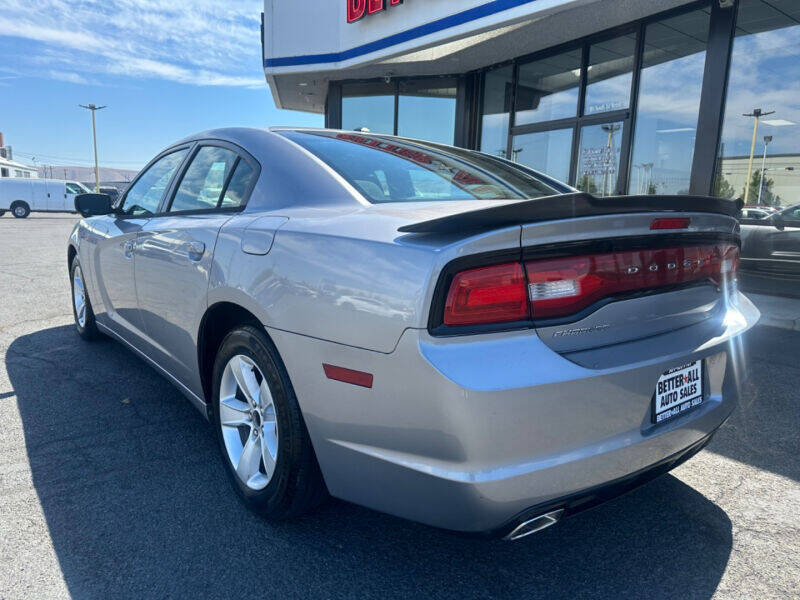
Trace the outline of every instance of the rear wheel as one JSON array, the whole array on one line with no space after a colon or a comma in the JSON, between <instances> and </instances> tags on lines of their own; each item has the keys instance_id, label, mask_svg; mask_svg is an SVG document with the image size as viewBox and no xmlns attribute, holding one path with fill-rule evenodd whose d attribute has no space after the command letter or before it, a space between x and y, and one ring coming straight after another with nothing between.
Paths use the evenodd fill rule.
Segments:
<instances>
[{"instance_id":1,"label":"rear wheel","mask_svg":"<svg viewBox=\"0 0 800 600\"><path fill-rule=\"evenodd\" d=\"M229 333L223 341L215 361L211 415L226 470L236 491L248 507L268 518L279 519L294 517L314 508L326 498L327 493L291 383L274 346L264 332L254 326L244 326Z\"/></svg>"},{"instance_id":2,"label":"rear wheel","mask_svg":"<svg viewBox=\"0 0 800 600\"><path fill-rule=\"evenodd\" d=\"M26 218L30 213L30 209L27 203L22 201L19 201L12 203L11 208L12 213L15 218Z\"/></svg>"},{"instance_id":3,"label":"rear wheel","mask_svg":"<svg viewBox=\"0 0 800 600\"><path fill-rule=\"evenodd\" d=\"M83 272L76 255L72 261L70 272L71 287L72 293L72 306L76 329L79 335L85 340L92 341L100 337L100 334L97 328L95 318L87 292Z\"/></svg>"}]
</instances>

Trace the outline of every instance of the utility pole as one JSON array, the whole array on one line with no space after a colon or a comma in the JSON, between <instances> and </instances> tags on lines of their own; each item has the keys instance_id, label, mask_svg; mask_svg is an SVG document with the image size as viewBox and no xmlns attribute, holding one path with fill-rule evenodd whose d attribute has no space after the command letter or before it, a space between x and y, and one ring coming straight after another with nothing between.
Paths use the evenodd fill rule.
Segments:
<instances>
[{"instance_id":1,"label":"utility pole","mask_svg":"<svg viewBox=\"0 0 800 600\"><path fill-rule=\"evenodd\" d=\"M774 113L776 111L770 111L764 112L759 107L751 113L743 114L743 116L754 118L754 124L748 167L747 176L745 186L744 205L748 203L750 184L754 155L758 126L760 118Z\"/></svg>"},{"instance_id":2,"label":"utility pole","mask_svg":"<svg viewBox=\"0 0 800 600\"><path fill-rule=\"evenodd\" d=\"M605 124L601 126L601 130L608 132L608 139L605 153L602 158L604 171L603 178L603 190L602 195L604 196L608 195L607 190L608 183L612 168L614 169L614 173L616 173L616 163L613 159L615 158L614 143L614 133L622 128L622 124Z\"/></svg>"},{"instance_id":3,"label":"utility pole","mask_svg":"<svg viewBox=\"0 0 800 600\"><path fill-rule=\"evenodd\" d=\"M761 174L759 190L757 205L761 205L762 195L765 183L765 171L766 169L765 164L768 144L773 140L772 136L764 136L763 140L764 142L764 150L762 159Z\"/></svg>"},{"instance_id":4,"label":"utility pole","mask_svg":"<svg viewBox=\"0 0 800 600\"><path fill-rule=\"evenodd\" d=\"M92 115L93 140L94 148L95 169L94 167L95 175L96 193L100 193L99 169L98 162L97 144L96 129L95 112L107 107L105 106L97 106L93 104L87 105L78 105L81 107L90 110Z\"/></svg>"}]
</instances>

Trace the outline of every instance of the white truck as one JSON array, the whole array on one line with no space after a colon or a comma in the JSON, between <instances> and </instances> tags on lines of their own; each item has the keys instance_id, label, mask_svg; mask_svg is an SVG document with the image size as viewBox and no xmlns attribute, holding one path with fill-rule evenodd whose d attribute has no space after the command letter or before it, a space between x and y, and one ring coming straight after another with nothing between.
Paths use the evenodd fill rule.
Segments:
<instances>
[{"instance_id":1,"label":"white truck","mask_svg":"<svg viewBox=\"0 0 800 600\"><path fill-rule=\"evenodd\" d=\"M0 178L0 217L8 210L17 218L25 218L33 211L50 212L75 212L75 195L92 192L79 182L49 179L23 178Z\"/></svg>"}]
</instances>

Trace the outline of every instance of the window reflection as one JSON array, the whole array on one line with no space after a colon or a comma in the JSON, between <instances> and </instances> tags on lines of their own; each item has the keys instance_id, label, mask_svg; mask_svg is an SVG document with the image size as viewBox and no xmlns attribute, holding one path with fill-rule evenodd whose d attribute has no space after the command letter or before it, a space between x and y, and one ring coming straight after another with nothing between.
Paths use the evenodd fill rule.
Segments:
<instances>
[{"instance_id":1,"label":"window reflection","mask_svg":"<svg viewBox=\"0 0 800 600\"><path fill-rule=\"evenodd\" d=\"M233 152L224 148L211 146L201 147L192 160L181 181L170 205L169 212L176 212L196 210L207 210L216 208L227 178L237 159L237 155Z\"/></svg>"},{"instance_id":2,"label":"window reflection","mask_svg":"<svg viewBox=\"0 0 800 600\"><path fill-rule=\"evenodd\" d=\"M185 148L168 154L149 167L147 171L138 179L128 191L120 211L128 215L146 215L156 213L167 186L188 152Z\"/></svg>"},{"instance_id":3,"label":"window reflection","mask_svg":"<svg viewBox=\"0 0 800 600\"><path fill-rule=\"evenodd\" d=\"M246 195L252 182L255 173L252 167L244 160L240 159L236 166L233 174L230 179L224 195L220 204L221 208L231 208L243 206L247 198Z\"/></svg>"},{"instance_id":4,"label":"window reflection","mask_svg":"<svg viewBox=\"0 0 800 600\"><path fill-rule=\"evenodd\" d=\"M645 31L643 65L641 77L637 118L629 181L629 192L639 194L688 194L704 69L709 20L708 10L703 9L648 25Z\"/></svg>"},{"instance_id":5,"label":"window reflection","mask_svg":"<svg viewBox=\"0 0 800 600\"><path fill-rule=\"evenodd\" d=\"M636 47L636 34L631 34L594 44L589 49L589 60L586 91L585 110L586 115L628 108L630 99L634 58Z\"/></svg>"},{"instance_id":6,"label":"window reflection","mask_svg":"<svg viewBox=\"0 0 800 600\"><path fill-rule=\"evenodd\" d=\"M481 151L496 156L506 158L509 121L513 88L513 66L507 66L486 73L484 83L483 114L481 126Z\"/></svg>"},{"instance_id":7,"label":"window reflection","mask_svg":"<svg viewBox=\"0 0 800 600\"><path fill-rule=\"evenodd\" d=\"M562 182L569 182L569 174L573 129L561 129L527 134L515 136L513 141L512 160L521 163Z\"/></svg>"},{"instance_id":8,"label":"window reflection","mask_svg":"<svg viewBox=\"0 0 800 600\"><path fill-rule=\"evenodd\" d=\"M622 130L624 124L620 122L582 127L581 133L576 187L581 190L599 196L608 196L616 193L620 161Z\"/></svg>"},{"instance_id":9,"label":"window reflection","mask_svg":"<svg viewBox=\"0 0 800 600\"><path fill-rule=\"evenodd\" d=\"M345 84L342 89L342 129L354 131L368 130L374 133L394 134L395 91L394 85L380 82Z\"/></svg>"},{"instance_id":10,"label":"window reflection","mask_svg":"<svg viewBox=\"0 0 800 600\"><path fill-rule=\"evenodd\" d=\"M518 86L516 93L516 107L515 124L520 125L576 116L581 64L581 50L577 49L520 66Z\"/></svg>"},{"instance_id":11,"label":"window reflection","mask_svg":"<svg viewBox=\"0 0 800 600\"><path fill-rule=\"evenodd\" d=\"M456 103L456 80L414 80L400 83L398 106L398 131L396 135L451 145L454 143Z\"/></svg>"},{"instance_id":12,"label":"window reflection","mask_svg":"<svg viewBox=\"0 0 800 600\"><path fill-rule=\"evenodd\" d=\"M487 200L532 198L564 192L559 187L505 161L475 152L448 148L416 141L410 144L394 139L387 139L363 134L336 132L306 132L286 131L281 134L295 141L313 153L344 177L364 198L373 203L464 200Z\"/></svg>"},{"instance_id":13,"label":"window reflection","mask_svg":"<svg viewBox=\"0 0 800 600\"><path fill-rule=\"evenodd\" d=\"M800 202L800 95L797 83L800 77L800 4L784 2L779 11L772 3L755 0L740 0L727 95L726 108L714 194L723 197L747 197L747 205L789 206ZM755 140L753 145L754 115L754 108L769 114L759 117Z\"/></svg>"}]
</instances>

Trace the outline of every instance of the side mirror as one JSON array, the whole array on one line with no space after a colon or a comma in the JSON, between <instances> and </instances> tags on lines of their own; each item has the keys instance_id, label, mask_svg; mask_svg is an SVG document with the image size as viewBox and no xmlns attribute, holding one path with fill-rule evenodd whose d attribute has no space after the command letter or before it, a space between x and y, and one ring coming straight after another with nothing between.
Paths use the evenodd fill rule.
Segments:
<instances>
[{"instance_id":1,"label":"side mirror","mask_svg":"<svg viewBox=\"0 0 800 600\"><path fill-rule=\"evenodd\" d=\"M778 230L783 231L785 228L785 223L783 217L780 213L775 213L768 218L772 225L774 225Z\"/></svg>"},{"instance_id":2,"label":"side mirror","mask_svg":"<svg viewBox=\"0 0 800 600\"><path fill-rule=\"evenodd\" d=\"M107 215L113 213L112 200L110 196L106 194L88 193L76 195L74 203L76 211L84 217Z\"/></svg>"}]
</instances>

